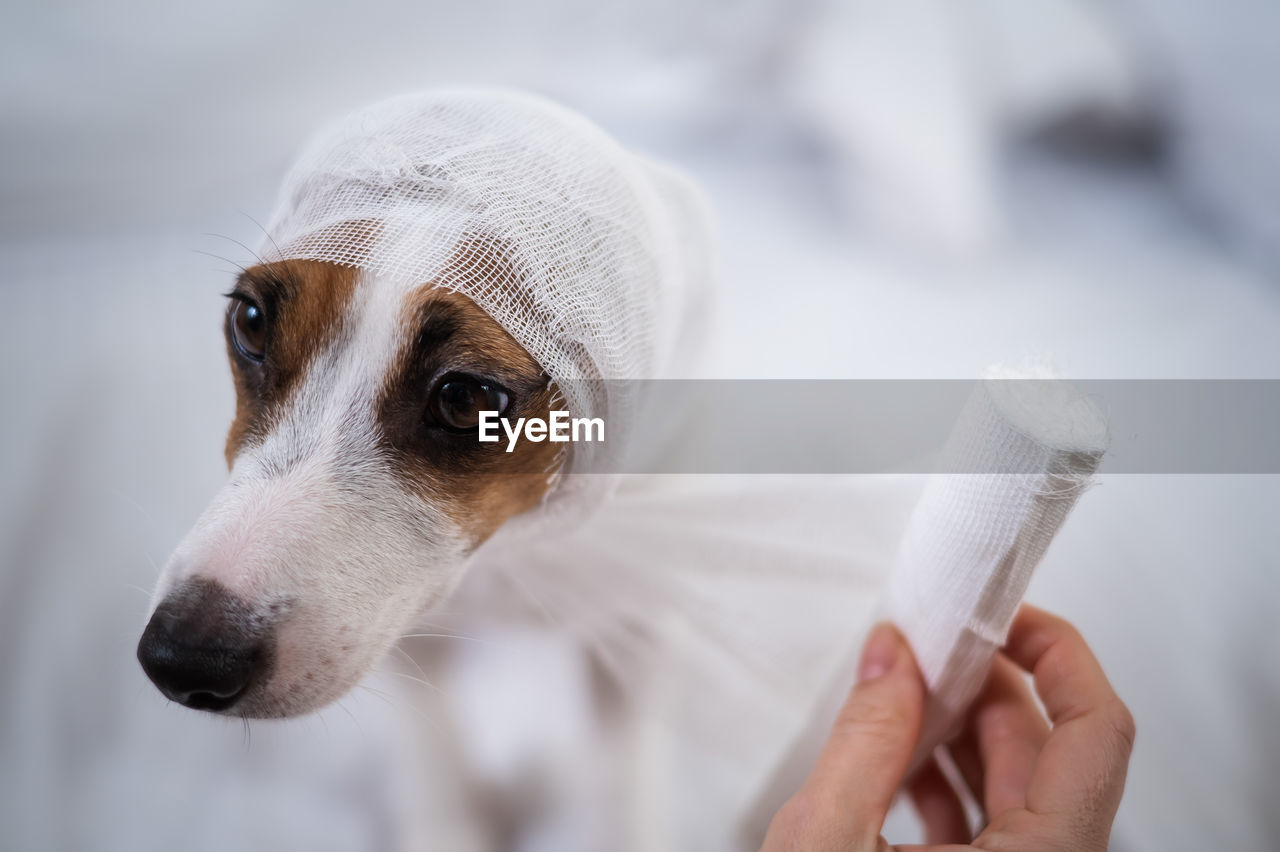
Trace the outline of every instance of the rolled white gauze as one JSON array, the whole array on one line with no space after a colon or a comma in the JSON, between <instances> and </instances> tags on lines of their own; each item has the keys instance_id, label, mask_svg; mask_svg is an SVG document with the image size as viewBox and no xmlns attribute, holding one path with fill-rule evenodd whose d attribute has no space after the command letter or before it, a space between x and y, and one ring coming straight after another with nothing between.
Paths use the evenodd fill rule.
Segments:
<instances>
[{"instance_id":1,"label":"rolled white gauze","mask_svg":"<svg viewBox=\"0 0 1280 852\"><path fill-rule=\"evenodd\" d=\"M1002 645L1036 566L1098 466L1109 440L1105 418L1089 398L1043 369L1020 370L998 367L989 369L964 408L945 449L936 474L931 477L907 526L885 593L884 612L903 632L917 657L928 691L921 737L911 766L917 767L939 743L954 735L965 711L978 694L997 649Z\"/></svg>"},{"instance_id":2,"label":"rolled white gauze","mask_svg":"<svg viewBox=\"0 0 1280 852\"><path fill-rule=\"evenodd\" d=\"M906 528L881 601L881 617L894 621L912 646L927 686L925 717L911 769L915 769L951 735L980 690L996 650L1002 645L1032 574L1071 508L1090 482L1109 441L1105 418L1093 402L1046 367L1019 368L992 366L967 401ZM855 646L806 723L744 814L740 839L748 846L760 844L772 815L804 781L848 692L860 652Z\"/></svg>"}]
</instances>

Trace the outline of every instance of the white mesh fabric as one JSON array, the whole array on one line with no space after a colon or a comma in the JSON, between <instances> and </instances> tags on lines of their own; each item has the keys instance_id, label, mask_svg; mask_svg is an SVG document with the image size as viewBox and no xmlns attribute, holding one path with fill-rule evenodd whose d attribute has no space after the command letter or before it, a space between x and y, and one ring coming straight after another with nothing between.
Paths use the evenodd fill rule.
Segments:
<instances>
[{"instance_id":1,"label":"white mesh fabric","mask_svg":"<svg viewBox=\"0 0 1280 852\"><path fill-rule=\"evenodd\" d=\"M1090 401L1066 382L1046 380L1043 373L998 369L979 385L959 419L940 462L939 473L931 477L907 527L885 594L885 609L910 642L929 692L914 765L919 765L939 743L949 738L980 690L997 649L1001 647L1036 567L1098 466L1107 443L1106 421Z\"/></svg>"},{"instance_id":2,"label":"white mesh fabric","mask_svg":"<svg viewBox=\"0 0 1280 852\"><path fill-rule=\"evenodd\" d=\"M621 452L634 406L634 385L597 381L678 376L709 281L710 236L703 203L692 185L674 173L626 151L593 124L563 108L534 96L491 90L446 90L400 96L365 108L321 131L309 144L286 180L260 254L267 259L300 258L357 266L410 285L431 283L471 298L524 346L556 383L572 416L605 417L608 444L573 443L561 468L562 475L602 470L604 452ZM552 494L560 509L587 509L612 478L561 476Z\"/></svg>"},{"instance_id":3,"label":"white mesh fabric","mask_svg":"<svg viewBox=\"0 0 1280 852\"><path fill-rule=\"evenodd\" d=\"M952 732L981 689L996 651L1003 643L1033 573L1072 508L1088 486L1109 442L1105 418L1088 398L1044 368L995 368L980 382L962 412L910 518L886 578L879 614L900 628L916 656L927 690L924 718L912 766L917 768ZM742 836L758 844L771 817L808 774L853 681L861 648L853 647L812 709L809 719L761 787L747 813Z\"/></svg>"}]
</instances>

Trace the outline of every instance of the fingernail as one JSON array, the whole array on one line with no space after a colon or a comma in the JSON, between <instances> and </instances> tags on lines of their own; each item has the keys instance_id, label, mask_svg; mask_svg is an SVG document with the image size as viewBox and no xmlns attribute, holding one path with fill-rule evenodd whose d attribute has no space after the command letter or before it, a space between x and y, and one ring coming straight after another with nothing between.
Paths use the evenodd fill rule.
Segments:
<instances>
[{"instance_id":1,"label":"fingernail","mask_svg":"<svg viewBox=\"0 0 1280 852\"><path fill-rule=\"evenodd\" d=\"M894 667L899 651L899 643L895 630L887 623L880 623L874 627L864 646L858 672L859 682L879 677Z\"/></svg>"}]
</instances>

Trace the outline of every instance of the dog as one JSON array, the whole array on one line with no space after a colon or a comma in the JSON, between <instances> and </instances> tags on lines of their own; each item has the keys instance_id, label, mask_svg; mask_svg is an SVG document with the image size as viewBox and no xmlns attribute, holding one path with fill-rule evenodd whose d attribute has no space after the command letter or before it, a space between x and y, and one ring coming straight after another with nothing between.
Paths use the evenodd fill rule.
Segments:
<instances>
[{"instance_id":1,"label":"dog","mask_svg":"<svg viewBox=\"0 0 1280 852\"><path fill-rule=\"evenodd\" d=\"M557 567L540 585L582 591L564 572L599 560L559 551L560 536L586 523L611 497L645 383L614 380L680 378L703 343L713 270L709 209L697 188L684 175L627 150L582 116L537 96L500 90L450 89L406 94L362 108L317 133L286 177L256 264L241 273L230 292L224 327L237 404L225 447L230 477L162 570L136 655L162 694L190 708L246 718L301 716L336 700L362 679L422 614L450 596L471 568L525 560L535 544ZM476 552L501 529L505 543Z\"/></svg>"}]
</instances>

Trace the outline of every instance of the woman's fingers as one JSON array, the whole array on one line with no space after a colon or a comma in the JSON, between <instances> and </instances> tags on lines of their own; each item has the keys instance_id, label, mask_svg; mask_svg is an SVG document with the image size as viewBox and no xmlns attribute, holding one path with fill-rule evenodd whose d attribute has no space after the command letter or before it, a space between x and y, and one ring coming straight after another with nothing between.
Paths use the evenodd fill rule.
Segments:
<instances>
[{"instance_id":1,"label":"woman's fingers","mask_svg":"<svg viewBox=\"0 0 1280 852\"><path fill-rule=\"evenodd\" d=\"M1133 718L1114 691L1096 659L1076 629L1063 619L1026 605L1012 626L1004 653L1019 666L1033 674L1037 691L1054 727L1044 745L1026 794L1026 808L1037 814L1060 814L1074 820L1085 820L1108 831L1120 800L1135 733Z\"/></svg>"},{"instance_id":2,"label":"woman's fingers","mask_svg":"<svg viewBox=\"0 0 1280 852\"><path fill-rule=\"evenodd\" d=\"M1049 734L1049 727L1031 692L1025 674L1003 655L997 655L982 690L974 703L962 733L946 746L968 789L978 801L989 818L1012 808L1024 806L1026 792L1037 757Z\"/></svg>"},{"instance_id":3,"label":"woman's fingers","mask_svg":"<svg viewBox=\"0 0 1280 852\"><path fill-rule=\"evenodd\" d=\"M947 749L969 792L981 804L985 785L985 774L978 745L976 732L970 719L966 724L960 736L946 745Z\"/></svg>"},{"instance_id":4,"label":"woman's fingers","mask_svg":"<svg viewBox=\"0 0 1280 852\"><path fill-rule=\"evenodd\" d=\"M1026 795L1037 759L1049 736L1049 727L1034 699L1023 673L1007 658L997 654L983 691L975 707L971 723L983 771L983 785L979 795L989 819L1011 809L1025 807Z\"/></svg>"},{"instance_id":5,"label":"woman's fingers","mask_svg":"<svg viewBox=\"0 0 1280 852\"><path fill-rule=\"evenodd\" d=\"M873 823L877 834L904 775L917 740L923 712L924 686L910 650L897 630L885 623L875 626L864 647L858 673L859 681L843 706L806 786L814 785L845 803L856 819L865 823Z\"/></svg>"},{"instance_id":6,"label":"woman's fingers","mask_svg":"<svg viewBox=\"0 0 1280 852\"><path fill-rule=\"evenodd\" d=\"M956 792L940 769L936 761L931 758L913 777L908 787L909 794L925 828L925 839L927 844L967 843L972 837L964 808Z\"/></svg>"},{"instance_id":7,"label":"woman's fingers","mask_svg":"<svg viewBox=\"0 0 1280 852\"><path fill-rule=\"evenodd\" d=\"M1026 606L1013 624L1003 656L997 656L964 735L951 749L967 781L979 789L991 823L978 842L1000 838L1008 848L1041 848L1061 843L1080 849L1104 849L1121 795L1134 734L1133 721L1078 632L1064 620ZM923 709L924 687L912 655L897 630L883 624L874 630L863 651L858 684L851 692L806 784L776 815L765 842L766 849L843 850L884 850L879 831L917 742ZM970 831L960 801L935 763L930 761L909 787L926 827L929 843L966 842ZM1052 722L1052 731L1041 714L1019 668L1032 673L1038 694Z\"/></svg>"},{"instance_id":8,"label":"woman's fingers","mask_svg":"<svg viewBox=\"0 0 1280 852\"><path fill-rule=\"evenodd\" d=\"M813 770L803 788L779 811L771 824L765 842L765 849L809 849L875 850L879 845L879 833L894 796L904 777L917 740L923 711L924 687L911 652L897 630L884 623L873 630L863 650L858 682L845 702Z\"/></svg>"}]
</instances>

